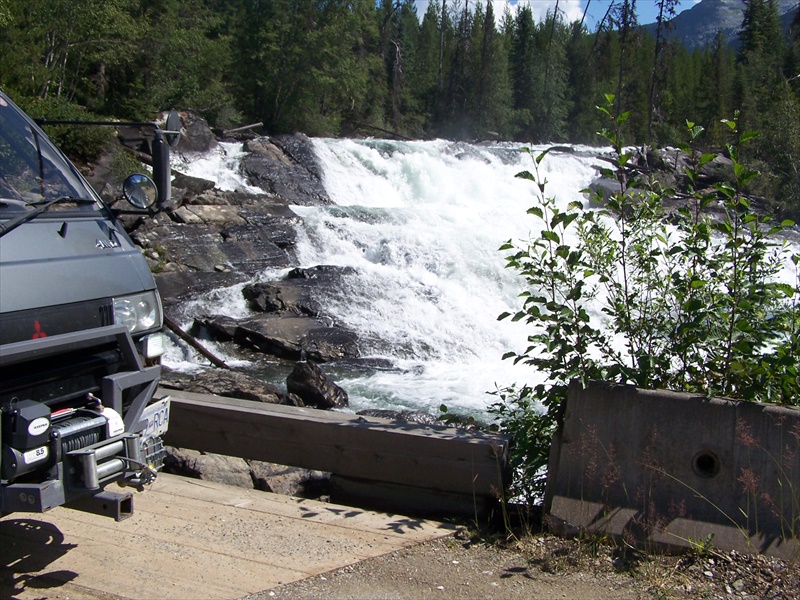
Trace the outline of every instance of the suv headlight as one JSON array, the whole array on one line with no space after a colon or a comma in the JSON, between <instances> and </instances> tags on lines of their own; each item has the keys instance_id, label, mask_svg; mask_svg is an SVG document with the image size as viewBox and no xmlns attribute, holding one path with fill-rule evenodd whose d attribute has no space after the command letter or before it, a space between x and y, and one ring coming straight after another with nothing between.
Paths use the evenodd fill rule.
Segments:
<instances>
[{"instance_id":1,"label":"suv headlight","mask_svg":"<svg viewBox=\"0 0 800 600\"><path fill-rule=\"evenodd\" d=\"M113 298L114 320L115 324L124 324L128 329L130 333L134 334L161 328L163 321L161 302L156 290L117 298Z\"/></svg>"}]
</instances>

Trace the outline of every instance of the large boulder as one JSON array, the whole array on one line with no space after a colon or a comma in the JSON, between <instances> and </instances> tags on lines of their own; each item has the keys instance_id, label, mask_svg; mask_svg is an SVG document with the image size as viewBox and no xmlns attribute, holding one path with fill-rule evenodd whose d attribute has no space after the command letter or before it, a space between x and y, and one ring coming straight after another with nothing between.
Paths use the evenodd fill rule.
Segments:
<instances>
[{"instance_id":1,"label":"large boulder","mask_svg":"<svg viewBox=\"0 0 800 600\"><path fill-rule=\"evenodd\" d=\"M164 471L183 476L249 489L253 489L304 498L326 498L330 492L330 473L245 459L181 448L167 447Z\"/></svg>"},{"instance_id":2,"label":"large boulder","mask_svg":"<svg viewBox=\"0 0 800 600\"><path fill-rule=\"evenodd\" d=\"M195 318L192 331L220 341L233 341L241 347L280 358L299 361L303 356L318 362L357 358L359 354L359 345L358 336L353 332L337 327L326 326L311 317L289 313L270 312L239 320L230 317L217 315L202 315Z\"/></svg>"},{"instance_id":3,"label":"large boulder","mask_svg":"<svg viewBox=\"0 0 800 600\"><path fill-rule=\"evenodd\" d=\"M229 397L275 404L291 404L284 393L276 386L240 372L223 369L208 369L195 374L189 382L184 385L183 389L188 392L212 394L220 396Z\"/></svg>"},{"instance_id":4,"label":"large boulder","mask_svg":"<svg viewBox=\"0 0 800 600\"><path fill-rule=\"evenodd\" d=\"M251 489L254 488L253 480L249 466L243 458L210 454L188 449L167 447L167 453L164 464L164 471L166 472L229 485Z\"/></svg>"},{"instance_id":5,"label":"large boulder","mask_svg":"<svg viewBox=\"0 0 800 600\"><path fill-rule=\"evenodd\" d=\"M235 342L242 346L251 348L260 352L282 358L297 360L301 358L303 340L310 330L318 325L312 318L297 316L283 316L275 314L264 314L239 322L234 338Z\"/></svg>"},{"instance_id":6,"label":"large boulder","mask_svg":"<svg viewBox=\"0 0 800 600\"><path fill-rule=\"evenodd\" d=\"M252 460L248 461L255 488L261 490L289 496L308 498L318 498L330 494L330 473Z\"/></svg>"},{"instance_id":7,"label":"large boulder","mask_svg":"<svg viewBox=\"0 0 800 600\"><path fill-rule=\"evenodd\" d=\"M199 153L206 152L216 146L217 140L215 135L205 119L192 112L180 112L182 127L177 149L182 152L186 152Z\"/></svg>"},{"instance_id":8,"label":"large boulder","mask_svg":"<svg viewBox=\"0 0 800 600\"><path fill-rule=\"evenodd\" d=\"M314 153L312 140L301 134L291 136L280 136L271 139L262 137L246 142L244 148L249 154L243 158L240 168L250 184L258 187L269 193L277 195L291 204L310 206L332 203L321 181L321 169Z\"/></svg>"},{"instance_id":9,"label":"large boulder","mask_svg":"<svg viewBox=\"0 0 800 600\"><path fill-rule=\"evenodd\" d=\"M341 290L346 277L357 272L351 267L321 265L309 268L296 268L291 270L284 279L277 281L251 283L244 287L242 293L252 309L262 312L281 312L320 318L323 312L321 307L325 302L323 298L333 290Z\"/></svg>"},{"instance_id":10,"label":"large boulder","mask_svg":"<svg viewBox=\"0 0 800 600\"><path fill-rule=\"evenodd\" d=\"M306 405L324 409L339 408L347 407L349 400L347 393L327 377L325 373L314 363L307 361L299 361L295 366L292 372L287 378L287 390L301 398Z\"/></svg>"}]
</instances>

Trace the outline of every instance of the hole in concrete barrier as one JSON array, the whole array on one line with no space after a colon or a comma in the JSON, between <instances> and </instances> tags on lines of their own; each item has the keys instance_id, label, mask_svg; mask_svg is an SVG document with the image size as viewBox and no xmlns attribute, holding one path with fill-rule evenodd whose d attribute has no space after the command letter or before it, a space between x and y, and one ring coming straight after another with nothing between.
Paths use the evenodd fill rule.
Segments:
<instances>
[{"instance_id":1,"label":"hole in concrete barrier","mask_svg":"<svg viewBox=\"0 0 800 600\"><path fill-rule=\"evenodd\" d=\"M695 455L692 466L695 473L699 476L706 478L713 478L720 472L720 462L717 456L713 452L707 451L702 451Z\"/></svg>"}]
</instances>

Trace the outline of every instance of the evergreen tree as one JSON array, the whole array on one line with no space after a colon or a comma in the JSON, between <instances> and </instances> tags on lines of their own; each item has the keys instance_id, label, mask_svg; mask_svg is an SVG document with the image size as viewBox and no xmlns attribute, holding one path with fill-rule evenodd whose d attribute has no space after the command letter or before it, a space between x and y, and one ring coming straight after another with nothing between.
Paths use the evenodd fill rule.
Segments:
<instances>
[{"instance_id":1,"label":"evergreen tree","mask_svg":"<svg viewBox=\"0 0 800 600\"><path fill-rule=\"evenodd\" d=\"M443 132L446 136L458 139L465 139L469 137L467 119L467 97L471 90L470 58L472 26L472 15L469 10L466 2L454 20L455 27L449 60L445 62L444 79L445 83L439 117Z\"/></svg>"},{"instance_id":2,"label":"evergreen tree","mask_svg":"<svg viewBox=\"0 0 800 600\"><path fill-rule=\"evenodd\" d=\"M480 9L476 11L472 42L474 72L470 111L475 133L478 137L507 137L510 133L511 92L508 76L508 55L503 43L502 35L497 30L492 2L487 0L485 13Z\"/></svg>"},{"instance_id":3,"label":"evergreen tree","mask_svg":"<svg viewBox=\"0 0 800 600\"><path fill-rule=\"evenodd\" d=\"M532 11L528 5L519 8L513 25L511 51L509 61L513 94L513 106L515 113L515 134L518 139L532 140L534 135L531 107L531 103L534 96L536 83L535 66L537 58L535 44L535 28Z\"/></svg>"},{"instance_id":4,"label":"evergreen tree","mask_svg":"<svg viewBox=\"0 0 800 600\"><path fill-rule=\"evenodd\" d=\"M569 68L568 90L571 95L567 120L567 138L572 141L582 143L591 143L596 141L596 133L601 127L598 117L599 112L595 108L600 101L597 85L596 57L591 52L594 38L588 35L584 26L579 22L575 22L570 25L569 38L565 48L566 58Z\"/></svg>"},{"instance_id":5,"label":"evergreen tree","mask_svg":"<svg viewBox=\"0 0 800 600\"><path fill-rule=\"evenodd\" d=\"M728 141L727 136L731 130L720 121L733 117L734 112L733 105L733 87L736 67L734 51L730 47L722 31L718 31L710 48L703 51L703 63L701 69L701 79L698 89L698 113L695 122L703 124L706 129L706 141L713 147L722 147Z\"/></svg>"},{"instance_id":6,"label":"evergreen tree","mask_svg":"<svg viewBox=\"0 0 800 600\"><path fill-rule=\"evenodd\" d=\"M436 2L429 2L428 7L423 17L418 38L418 43L415 53L415 62L412 70L408 76L409 83L414 99L414 103L418 108L425 123L430 123L436 110L438 99L438 72L440 36L440 22L444 20L440 13L440 5Z\"/></svg>"},{"instance_id":7,"label":"evergreen tree","mask_svg":"<svg viewBox=\"0 0 800 600\"><path fill-rule=\"evenodd\" d=\"M739 35L740 48L737 54L739 65L736 79L737 105L741 112L740 122L744 129L763 129L764 119L775 99L775 92L781 89L783 56L786 47L779 24L775 0L745 0L745 8L742 25ZM757 150L758 144L751 147Z\"/></svg>"},{"instance_id":8,"label":"evergreen tree","mask_svg":"<svg viewBox=\"0 0 800 600\"><path fill-rule=\"evenodd\" d=\"M142 30L131 16L135 7L134 0L17 0L8 2L6 25L0 33L0 54L3 58L2 83L24 95L75 101L101 109L107 90L106 70L131 61L135 53L135 41Z\"/></svg>"},{"instance_id":9,"label":"evergreen tree","mask_svg":"<svg viewBox=\"0 0 800 600\"><path fill-rule=\"evenodd\" d=\"M654 58L650 80L648 126L650 138L655 138L654 124L665 119L660 113L660 96L663 90L664 81L666 77L666 49L667 43L666 38L671 21L675 17L678 0L656 0L657 15L656 22L656 34Z\"/></svg>"},{"instance_id":10,"label":"evergreen tree","mask_svg":"<svg viewBox=\"0 0 800 600\"><path fill-rule=\"evenodd\" d=\"M536 39L539 58L536 70L537 83L532 105L532 114L536 129L533 139L537 141L560 141L565 140L566 120L569 110L569 102L567 98L568 67L566 63L565 41L566 31L557 14L548 14L545 21L538 26Z\"/></svg>"}]
</instances>

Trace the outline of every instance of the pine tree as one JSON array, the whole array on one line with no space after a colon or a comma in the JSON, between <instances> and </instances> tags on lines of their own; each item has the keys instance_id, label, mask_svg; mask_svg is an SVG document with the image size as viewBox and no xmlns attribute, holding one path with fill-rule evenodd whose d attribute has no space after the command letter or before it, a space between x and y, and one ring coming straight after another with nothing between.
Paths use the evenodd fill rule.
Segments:
<instances>
[{"instance_id":1,"label":"pine tree","mask_svg":"<svg viewBox=\"0 0 800 600\"><path fill-rule=\"evenodd\" d=\"M656 0L657 13L656 24L656 36L652 70L650 80L649 101L648 128L651 139L655 137L654 123L664 119L660 112L660 97L666 76L666 38L671 21L675 17L678 0Z\"/></svg>"},{"instance_id":2,"label":"pine tree","mask_svg":"<svg viewBox=\"0 0 800 600\"><path fill-rule=\"evenodd\" d=\"M728 44L725 36L722 31L718 31L710 48L703 53L702 75L699 87L698 114L695 122L703 124L706 129L706 142L712 146L721 148L727 140L730 129L720 122L724 119L730 119L733 115L733 88L735 73L735 54Z\"/></svg>"},{"instance_id":3,"label":"pine tree","mask_svg":"<svg viewBox=\"0 0 800 600\"><path fill-rule=\"evenodd\" d=\"M515 133L517 137L526 140L532 140L534 135L531 108L531 103L534 96L536 79L534 69L537 58L535 48L535 28L531 8L526 5L519 9L513 24L511 50L509 58L513 96L513 105L515 112Z\"/></svg>"}]
</instances>

